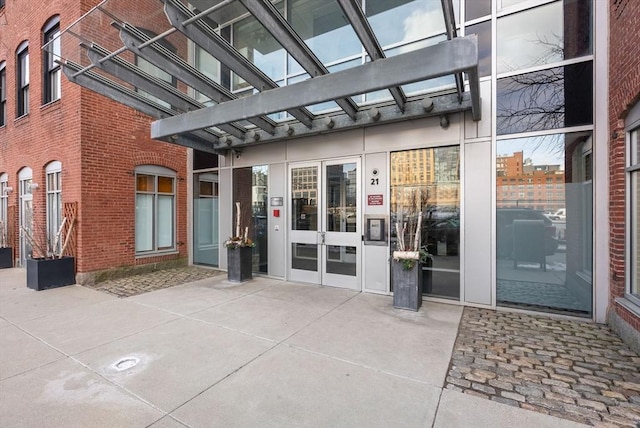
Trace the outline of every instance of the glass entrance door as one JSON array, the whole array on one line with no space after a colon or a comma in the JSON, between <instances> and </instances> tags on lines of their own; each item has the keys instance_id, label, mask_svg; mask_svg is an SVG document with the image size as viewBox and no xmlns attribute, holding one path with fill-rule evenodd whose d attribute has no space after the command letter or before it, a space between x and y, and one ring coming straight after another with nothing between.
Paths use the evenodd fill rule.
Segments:
<instances>
[{"instance_id":1,"label":"glass entrance door","mask_svg":"<svg viewBox=\"0 0 640 428\"><path fill-rule=\"evenodd\" d=\"M361 244L359 194L360 184L360 159L355 159L340 160L299 164L292 165L289 170L289 179L291 195L290 229L289 233L290 239L289 276L291 280L308 282L360 290L361 285L359 275Z\"/></svg>"}]
</instances>

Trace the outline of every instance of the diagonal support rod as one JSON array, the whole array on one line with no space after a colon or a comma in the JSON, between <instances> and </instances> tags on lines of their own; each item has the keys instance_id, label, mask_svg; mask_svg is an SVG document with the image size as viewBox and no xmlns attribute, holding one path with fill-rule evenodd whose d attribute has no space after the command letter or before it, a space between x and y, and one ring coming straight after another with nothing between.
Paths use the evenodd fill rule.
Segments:
<instances>
[{"instance_id":1,"label":"diagonal support rod","mask_svg":"<svg viewBox=\"0 0 640 428\"><path fill-rule=\"evenodd\" d=\"M100 61L108 57L109 51L97 45L88 46L81 43L81 46L87 49L88 57L95 66L121 80L129 83L185 112L196 110L205 107L202 103L197 102L166 82L153 76L149 75L134 65L129 63L118 56L112 57L105 61ZM246 129L236 124L222 124L219 128L225 132L238 138L244 139Z\"/></svg>"},{"instance_id":2,"label":"diagonal support rod","mask_svg":"<svg viewBox=\"0 0 640 428\"><path fill-rule=\"evenodd\" d=\"M175 113L164 107L145 98L123 86L111 81L92 71L86 70L78 74L83 68L79 65L69 62L65 63L60 63L63 71L68 80L90 90L148 115L157 119L169 117ZM191 148L212 153L219 153L219 151L214 149L214 145L218 140L218 136L209 131L201 130L197 130L193 132L184 134L180 136L180 144Z\"/></svg>"}]
</instances>

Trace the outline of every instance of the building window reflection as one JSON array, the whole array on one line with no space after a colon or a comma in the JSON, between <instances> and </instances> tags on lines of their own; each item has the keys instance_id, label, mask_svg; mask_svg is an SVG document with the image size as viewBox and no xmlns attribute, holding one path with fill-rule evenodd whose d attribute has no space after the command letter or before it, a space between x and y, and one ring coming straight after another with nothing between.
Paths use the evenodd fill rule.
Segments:
<instances>
[{"instance_id":1,"label":"building window reflection","mask_svg":"<svg viewBox=\"0 0 640 428\"><path fill-rule=\"evenodd\" d=\"M515 306L533 310L558 311L579 315L590 316L592 309L592 199L591 162L592 140L590 131L511 139L498 141L497 149L499 153L496 172L496 206L497 304L507 306ZM541 189L506 197L501 190L513 180L519 183L556 184L551 191Z\"/></svg>"}]
</instances>

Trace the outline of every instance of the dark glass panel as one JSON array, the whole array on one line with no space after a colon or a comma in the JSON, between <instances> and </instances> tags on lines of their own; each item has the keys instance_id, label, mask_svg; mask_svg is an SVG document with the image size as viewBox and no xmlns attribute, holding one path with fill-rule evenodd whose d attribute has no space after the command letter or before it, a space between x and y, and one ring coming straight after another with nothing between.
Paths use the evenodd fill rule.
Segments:
<instances>
[{"instance_id":1,"label":"dark glass panel","mask_svg":"<svg viewBox=\"0 0 640 428\"><path fill-rule=\"evenodd\" d=\"M503 78L498 80L497 89L497 128L498 134L507 134L591 124L593 120L592 91L593 84L592 69L592 61L586 62Z\"/></svg>"}]
</instances>

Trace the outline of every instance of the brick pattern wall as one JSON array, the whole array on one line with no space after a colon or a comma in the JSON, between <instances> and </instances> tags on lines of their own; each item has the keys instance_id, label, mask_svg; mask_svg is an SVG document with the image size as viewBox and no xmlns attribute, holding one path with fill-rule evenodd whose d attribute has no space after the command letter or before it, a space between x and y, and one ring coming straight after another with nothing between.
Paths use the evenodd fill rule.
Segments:
<instances>
[{"instance_id":1,"label":"brick pattern wall","mask_svg":"<svg viewBox=\"0 0 640 428\"><path fill-rule=\"evenodd\" d=\"M614 302L614 298L624 295L625 289L625 169L626 156L624 118L631 106L640 99L640 44L637 39L640 32L640 2L632 0L610 0L609 91L609 126L610 130L609 153L610 179L609 221L610 237L610 308L635 329L640 331L640 319Z\"/></svg>"},{"instance_id":2,"label":"brick pattern wall","mask_svg":"<svg viewBox=\"0 0 640 428\"><path fill-rule=\"evenodd\" d=\"M41 185L33 194L36 223L45 224L46 189L45 167L52 160L62 161L62 202L78 202L77 243L77 271L83 273L118 267L160 262L187 256L187 150L183 147L151 140L149 128L150 118L69 82L62 76L61 99L42 107L42 79L41 28L52 15L60 14L60 28L64 29L97 4L99 0L54 0L45 2L8 0L4 13L8 26L0 29L0 61L6 61L7 79L7 126L0 128L0 171L9 173L9 185L15 189L8 203L18 211L18 171L25 166L33 168L33 181ZM135 258L135 167L144 164L164 166L176 171L176 237L178 254L140 258ZM29 41L30 63L30 113L19 119L15 119L15 49L24 39ZM154 0L135 2L116 0L123 6L152 7L162 13L161 3ZM164 24L155 29L149 14L141 13L131 15L145 18L145 28L159 32L167 28L166 18L162 16ZM186 45L174 46L179 50L186 49ZM16 243L18 230L16 218L15 232ZM104 20L104 25L109 26L111 20Z\"/></svg>"}]
</instances>

